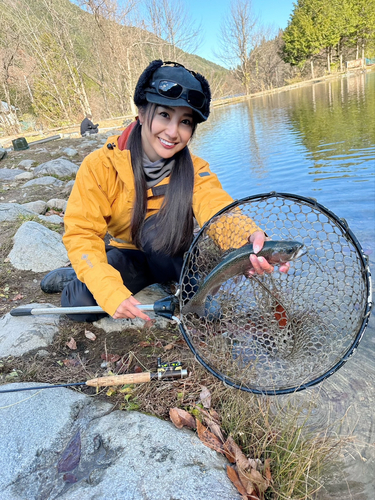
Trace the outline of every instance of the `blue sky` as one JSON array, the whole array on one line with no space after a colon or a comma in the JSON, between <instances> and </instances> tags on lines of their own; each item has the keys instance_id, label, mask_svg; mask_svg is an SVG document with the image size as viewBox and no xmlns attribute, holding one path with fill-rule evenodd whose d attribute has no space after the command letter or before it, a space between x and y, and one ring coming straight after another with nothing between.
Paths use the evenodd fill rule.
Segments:
<instances>
[{"instance_id":1,"label":"blue sky","mask_svg":"<svg viewBox=\"0 0 375 500\"><path fill-rule=\"evenodd\" d=\"M220 63L214 56L213 51L217 45L220 26L222 21L230 9L230 0L186 0L187 9L193 19L201 23L204 29L204 42L201 47L196 53L200 56L215 62ZM258 14L263 24L275 26L276 31L278 28L285 29L293 9L293 0L252 0L253 9L256 14Z\"/></svg>"}]
</instances>

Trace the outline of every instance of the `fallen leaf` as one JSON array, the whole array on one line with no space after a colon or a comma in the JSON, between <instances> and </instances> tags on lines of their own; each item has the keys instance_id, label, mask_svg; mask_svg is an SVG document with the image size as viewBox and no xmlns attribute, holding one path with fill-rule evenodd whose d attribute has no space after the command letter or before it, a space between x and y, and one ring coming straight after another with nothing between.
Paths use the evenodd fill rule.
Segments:
<instances>
[{"instance_id":1,"label":"fallen leaf","mask_svg":"<svg viewBox=\"0 0 375 500\"><path fill-rule=\"evenodd\" d=\"M227 474L229 478L234 485L236 487L240 494L245 496L245 498L247 497L247 493L245 488L241 482L237 473L235 469L229 465L227 465Z\"/></svg>"},{"instance_id":2,"label":"fallen leaf","mask_svg":"<svg viewBox=\"0 0 375 500\"><path fill-rule=\"evenodd\" d=\"M169 350L173 349L173 344L169 344L165 346L164 345L164 350L168 351Z\"/></svg>"},{"instance_id":3,"label":"fallen leaf","mask_svg":"<svg viewBox=\"0 0 375 500\"><path fill-rule=\"evenodd\" d=\"M80 365L80 361L77 359L64 359L63 362L64 366L71 367L76 367Z\"/></svg>"},{"instance_id":4,"label":"fallen leaf","mask_svg":"<svg viewBox=\"0 0 375 500\"><path fill-rule=\"evenodd\" d=\"M271 460L272 459L268 458L265 461L264 466L264 470L266 478L271 484L272 481L272 476L270 468L270 464Z\"/></svg>"},{"instance_id":5,"label":"fallen leaf","mask_svg":"<svg viewBox=\"0 0 375 500\"><path fill-rule=\"evenodd\" d=\"M225 455L230 462L235 462L240 470L245 471L249 469L250 467L249 461L240 448L235 442L231 436L226 440L223 446L224 451Z\"/></svg>"},{"instance_id":6,"label":"fallen leaf","mask_svg":"<svg viewBox=\"0 0 375 500\"><path fill-rule=\"evenodd\" d=\"M144 347L148 347L152 345L152 343L147 341L142 341L140 342L139 343L139 347L144 348Z\"/></svg>"},{"instance_id":7,"label":"fallen leaf","mask_svg":"<svg viewBox=\"0 0 375 500\"><path fill-rule=\"evenodd\" d=\"M180 429L185 426L190 428L193 429L196 427L195 419L194 418L191 414L184 410L179 408L171 408L169 412L170 418L173 423L176 427Z\"/></svg>"},{"instance_id":8,"label":"fallen leaf","mask_svg":"<svg viewBox=\"0 0 375 500\"><path fill-rule=\"evenodd\" d=\"M204 407L208 409L210 408L211 404L211 394L207 387L203 386L201 386L202 388L202 390L200 394L200 399L202 402Z\"/></svg>"},{"instance_id":9,"label":"fallen leaf","mask_svg":"<svg viewBox=\"0 0 375 500\"><path fill-rule=\"evenodd\" d=\"M200 419L196 419L196 426L198 434L198 436L203 443L204 444L208 447L209 447L220 453L224 453L223 445L221 441L202 424L199 420Z\"/></svg>"},{"instance_id":10,"label":"fallen leaf","mask_svg":"<svg viewBox=\"0 0 375 500\"><path fill-rule=\"evenodd\" d=\"M147 321L145 321L143 328L143 329L148 330L152 328L155 324L156 323L156 319L151 319Z\"/></svg>"},{"instance_id":11,"label":"fallen leaf","mask_svg":"<svg viewBox=\"0 0 375 500\"><path fill-rule=\"evenodd\" d=\"M252 495L252 498L256 498L257 499L258 497L256 493L254 484L247 473L242 472L241 470L237 470L238 475L241 482L246 490L247 494L248 495Z\"/></svg>"},{"instance_id":12,"label":"fallen leaf","mask_svg":"<svg viewBox=\"0 0 375 500\"><path fill-rule=\"evenodd\" d=\"M210 418L205 417L205 422L208 427L215 436L219 438L222 443L224 443L225 439L221 428L213 419L208 419Z\"/></svg>"},{"instance_id":13,"label":"fallen leaf","mask_svg":"<svg viewBox=\"0 0 375 500\"><path fill-rule=\"evenodd\" d=\"M103 353L102 355L101 353L101 359L108 362L113 362L113 363L117 361L122 357L116 354Z\"/></svg>"},{"instance_id":14,"label":"fallen leaf","mask_svg":"<svg viewBox=\"0 0 375 500\"><path fill-rule=\"evenodd\" d=\"M64 472L70 472L76 468L79 463L81 455L81 442L80 431L77 431L64 450L59 461L57 465L57 469L59 473Z\"/></svg>"},{"instance_id":15,"label":"fallen leaf","mask_svg":"<svg viewBox=\"0 0 375 500\"><path fill-rule=\"evenodd\" d=\"M253 482L256 486L258 490L261 494L265 492L268 488L270 483L269 480L265 479L260 472L255 470L256 469L251 469L250 473L250 477Z\"/></svg>"},{"instance_id":16,"label":"fallen leaf","mask_svg":"<svg viewBox=\"0 0 375 500\"><path fill-rule=\"evenodd\" d=\"M137 365L135 365L134 369L134 373L142 373L143 371L141 367Z\"/></svg>"},{"instance_id":17,"label":"fallen leaf","mask_svg":"<svg viewBox=\"0 0 375 500\"><path fill-rule=\"evenodd\" d=\"M23 298L24 296L22 294L18 294L12 299L10 300L14 301L19 300Z\"/></svg>"},{"instance_id":18,"label":"fallen leaf","mask_svg":"<svg viewBox=\"0 0 375 500\"><path fill-rule=\"evenodd\" d=\"M97 337L96 336L95 334L88 330L85 330L85 337L90 340L93 341L95 341Z\"/></svg>"},{"instance_id":19,"label":"fallen leaf","mask_svg":"<svg viewBox=\"0 0 375 500\"><path fill-rule=\"evenodd\" d=\"M71 349L74 350L78 349L77 348L76 342L73 337L71 337L70 341L65 344Z\"/></svg>"}]
</instances>

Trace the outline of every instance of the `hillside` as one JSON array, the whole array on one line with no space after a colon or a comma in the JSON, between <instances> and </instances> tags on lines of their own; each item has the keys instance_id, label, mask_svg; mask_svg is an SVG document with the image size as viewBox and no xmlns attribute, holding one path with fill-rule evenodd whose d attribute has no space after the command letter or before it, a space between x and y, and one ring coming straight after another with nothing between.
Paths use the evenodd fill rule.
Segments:
<instances>
[{"instance_id":1,"label":"hillside","mask_svg":"<svg viewBox=\"0 0 375 500\"><path fill-rule=\"evenodd\" d=\"M3 133L22 122L19 131L26 128L51 128L79 122L87 112L93 114L96 120L136 113L132 101L134 87L140 73L152 59L174 60L205 75L211 82L214 97L225 95L234 85L229 71L211 62L182 50L147 30L147 24L111 10L112 2L90 2L92 12L87 12L68 0L18 0L3 0L0 5L0 59L4 68L0 74L0 99L16 107L18 111L0 114Z\"/></svg>"}]
</instances>

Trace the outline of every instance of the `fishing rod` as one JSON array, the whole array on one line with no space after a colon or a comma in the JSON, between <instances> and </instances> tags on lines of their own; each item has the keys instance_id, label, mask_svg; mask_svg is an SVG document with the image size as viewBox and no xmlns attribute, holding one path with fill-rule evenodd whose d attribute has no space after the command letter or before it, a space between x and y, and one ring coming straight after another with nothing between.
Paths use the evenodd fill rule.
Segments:
<instances>
[{"instance_id":1,"label":"fishing rod","mask_svg":"<svg viewBox=\"0 0 375 500\"><path fill-rule=\"evenodd\" d=\"M87 386L99 388L105 386L115 386L129 384L137 384L150 382L152 380L163 380L183 378L187 376L187 370L182 368L182 364L178 361L174 362L161 362L160 356L157 360L157 372L146 372L107 376L91 379L85 382L38 386L14 389L0 390L0 393L21 392L21 391L34 390L48 389L64 387L81 386Z\"/></svg>"}]
</instances>

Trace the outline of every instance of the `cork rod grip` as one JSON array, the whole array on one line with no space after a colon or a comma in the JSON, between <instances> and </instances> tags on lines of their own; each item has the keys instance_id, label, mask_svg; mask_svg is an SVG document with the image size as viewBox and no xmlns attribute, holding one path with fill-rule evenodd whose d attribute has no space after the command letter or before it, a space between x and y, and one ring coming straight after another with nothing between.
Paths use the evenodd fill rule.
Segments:
<instances>
[{"instance_id":1,"label":"cork rod grip","mask_svg":"<svg viewBox=\"0 0 375 500\"><path fill-rule=\"evenodd\" d=\"M140 373L117 375L112 376L100 377L95 379L87 380L86 385L95 387L106 386L111 386L127 384L135 384L149 382L151 379L151 372L142 372Z\"/></svg>"}]
</instances>

